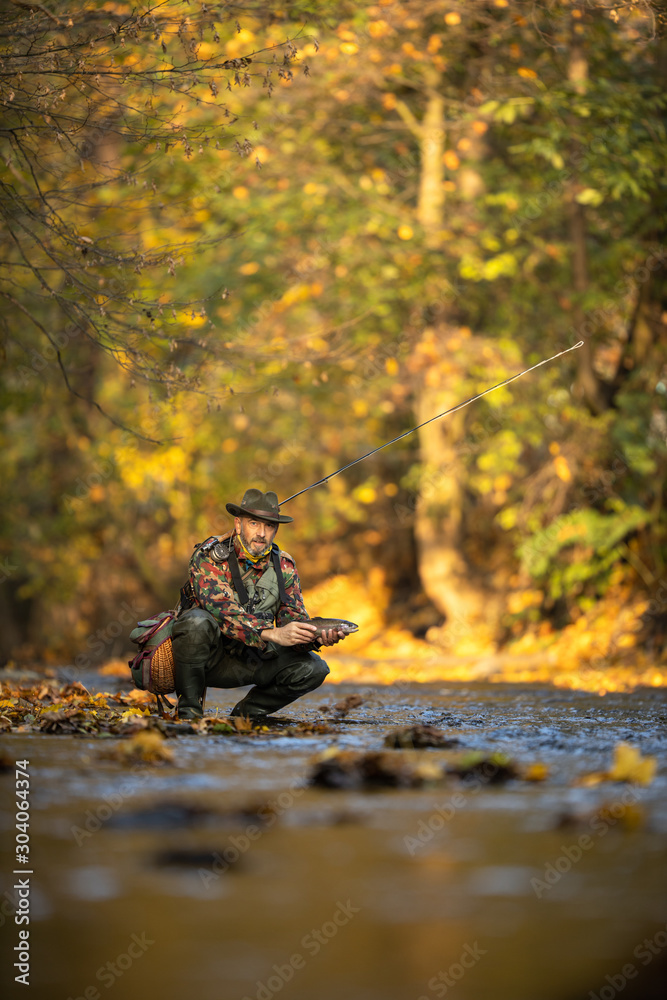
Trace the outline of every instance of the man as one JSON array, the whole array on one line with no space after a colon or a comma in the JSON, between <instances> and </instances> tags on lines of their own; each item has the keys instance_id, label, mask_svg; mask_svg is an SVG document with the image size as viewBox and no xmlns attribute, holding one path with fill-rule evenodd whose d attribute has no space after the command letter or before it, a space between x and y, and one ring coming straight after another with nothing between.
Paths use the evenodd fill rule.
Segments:
<instances>
[{"instance_id":1,"label":"man","mask_svg":"<svg viewBox=\"0 0 667 1000\"><path fill-rule=\"evenodd\" d=\"M213 537L196 546L190 562L190 575L181 597L181 610L172 628L172 646L179 719L197 719L203 716L203 699L206 687L228 688L252 684L256 685L235 707L231 714L260 719L321 685L329 671L327 664L312 650L320 645L333 645L345 636L334 628L314 641L315 626L309 625L294 559L273 543L279 524L294 521L291 517L280 514L277 494L248 488L240 504L226 503L226 510L234 516L234 532L227 536Z\"/></svg>"}]
</instances>

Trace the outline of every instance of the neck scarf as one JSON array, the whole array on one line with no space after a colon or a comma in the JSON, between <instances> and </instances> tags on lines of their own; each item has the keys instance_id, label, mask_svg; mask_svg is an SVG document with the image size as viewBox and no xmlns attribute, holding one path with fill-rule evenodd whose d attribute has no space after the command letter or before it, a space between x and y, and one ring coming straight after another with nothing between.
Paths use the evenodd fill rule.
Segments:
<instances>
[{"instance_id":1,"label":"neck scarf","mask_svg":"<svg viewBox=\"0 0 667 1000\"><path fill-rule=\"evenodd\" d=\"M245 559L255 564L264 559L271 549L272 543L270 543L266 549L257 555L250 553L243 543L240 534L235 535L235 537L238 541L241 548L244 554Z\"/></svg>"}]
</instances>

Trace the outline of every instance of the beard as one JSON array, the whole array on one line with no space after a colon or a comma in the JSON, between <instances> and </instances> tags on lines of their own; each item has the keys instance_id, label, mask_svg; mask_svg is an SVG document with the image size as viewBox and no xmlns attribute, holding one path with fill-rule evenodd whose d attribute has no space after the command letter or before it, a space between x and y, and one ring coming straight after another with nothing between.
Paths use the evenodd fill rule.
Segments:
<instances>
[{"instance_id":1,"label":"beard","mask_svg":"<svg viewBox=\"0 0 667 1000\"><path fill-rule=\"evenodd\" d=\"M270 551L272 543L271 541L261 543L257 541L250 541L245 534L242 526L239 532L239 534L241 541L247 552L249 552L257 559L261 558ZM263 544L263 548L257 548Z\"/></svg>"}]
</instances>

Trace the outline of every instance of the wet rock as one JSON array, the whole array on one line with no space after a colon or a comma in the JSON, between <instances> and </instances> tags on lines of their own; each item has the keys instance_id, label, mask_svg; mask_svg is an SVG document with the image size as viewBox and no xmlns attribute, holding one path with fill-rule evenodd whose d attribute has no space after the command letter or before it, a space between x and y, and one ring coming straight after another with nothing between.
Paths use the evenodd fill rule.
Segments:
<instances>
[{"instance_id":1,"label":"wet rock","mask_svg":"<svg viewBox=\"0 0 667 1000\"><path fill-rule=\"evenodd\" d=\"M214 877L224 871L238 867L240 858L237 857L235 861L228 860L223 853L228 849L215 850L178 848L176 849L167 849L156 853L153 858L153 864L158 867L170 867L203 869L205 873L209 873L209 877Z\"/></svg>"},{"instance_id":2,"label":"wet rock","mask_svg":"<svg viewBox=\"0 0 667 1000\"><path fill-rule=\"evenodd\" d=\"M143 808L117 814L109 820L108 827L120 829L166 830L189 828L200 826L218 826L241 828L249 825L264 826L273 814L270 806L263 804L235 810L217 811L195 804L167 800L154 803Z\"/></svg>"},{"instance_id":3,"label":"wet rock","mask_svg":"<svg viewBox=\"0 0 667 1000\"><path fill-rule=\"evenodd\" d=\"M448 736L442 731L432 726L422 725L416 725L396 730L385 737L384 743L387 747L403 749L438 748L444 749L460 746L460 740Z\"/></svg>"},{"instance_id":4,"label":"wet rock","mask_svg":"<svg viewBox=\"0 0 667 1000\"><path fill-rule=\"evenodd\" d=\"M281 732L285 735L295 737L300 737L312 735L324 735L336 733L340 731L333 726L323 722L310 722L304 721L288 727Z\"/></svg>"},{"instance_id":5,"label":"wet rock","mask_svg":"<svg viewBox=\"0 0 667 1000\"><path fill-rule=\"evenodd\" d=\"M501 784L511 779L520 777L519 769L511 759L500 753L486 754L482 752L471 752L452 764L447 765L446 772L457 776L463 780L473 780L480 781L485 784Z\"/></svg>"},{"instance_id":6,"label":"wet rock","mask_svg":"<svg viewBox=\"0 0 667 1000\"><path fill-rule=\"evenodd\" d=\"M601 837L609 829L614 828L625 831L633 831L644 826L646 818L645 810L637 803L610 802L602 804L598 809L584 813L564 812L558 817L555 828L559 830L581 829L591 831Z\"/></svg>"},{"instance_id":7,"label":"wet rock","mask_svg":"<svg viewBox=\"0 0 667 1000\"><path fill-rule=\"evenodd\" d=\"M335 789L350 789L382 787L409 788L442 781L443 777L442 769L431 762L423 761L413 762L400 755L384 752L361 753L353 751L329 750L317 761L310 778L311 785Z\"/></svg>"},{"instance_id":8,"label":"wet rock","mask_svg":"<svg viewBox=\"0 0 667 1000\"><path fill-rule=\"evenodd\" d=\"M441 725L445 725L449 728L460 728L465 724L461 718L450 713L446 713L435 721Z\"/></svg>"}]
</instances>

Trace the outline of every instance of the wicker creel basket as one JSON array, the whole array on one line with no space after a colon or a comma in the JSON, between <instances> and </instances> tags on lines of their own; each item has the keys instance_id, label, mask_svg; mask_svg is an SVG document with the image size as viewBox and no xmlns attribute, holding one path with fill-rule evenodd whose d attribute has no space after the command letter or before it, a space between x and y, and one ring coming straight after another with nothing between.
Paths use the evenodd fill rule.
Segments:
<instances>
[{"instance_id":1,"label":"wicker creel basket","mask_svg":"<svg viewBox=\"0 0 667 1000\"><path fill-rule=\"evenodd\" d=\"M174 693L175 689L174 664L171 637L158 646L153 655L150 668L151 688L155 693L164 694Z\"/></svg>"}]
</instances>

